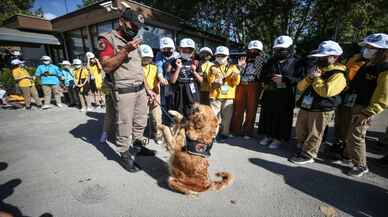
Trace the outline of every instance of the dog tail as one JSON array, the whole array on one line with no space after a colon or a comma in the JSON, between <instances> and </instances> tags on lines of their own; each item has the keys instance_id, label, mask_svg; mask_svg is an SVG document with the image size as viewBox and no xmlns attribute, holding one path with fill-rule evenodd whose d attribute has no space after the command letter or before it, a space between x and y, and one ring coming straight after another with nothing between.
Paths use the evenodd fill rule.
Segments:
<instances>
[{"instance_id":1,"label":"dog tail","mask_svg":"<svg viewBox=\"0 0 388 217\"><path fill-rule=\"evenodd\" d=\"M215 174L217 177L221 177L223 179L220 181L213 181L212 184L211 189L216 191L220 191L229 186L234 182L234 176L228 172L218 172Z\"/></svg>"}]
</instances>

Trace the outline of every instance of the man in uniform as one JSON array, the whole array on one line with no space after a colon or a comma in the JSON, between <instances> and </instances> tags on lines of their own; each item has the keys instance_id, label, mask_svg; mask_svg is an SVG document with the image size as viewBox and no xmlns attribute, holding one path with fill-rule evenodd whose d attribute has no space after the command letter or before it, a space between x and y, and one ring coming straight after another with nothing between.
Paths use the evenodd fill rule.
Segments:
<instances>
[{"instance_id":1,"label":"man in uniform","mask_svg":"<svg viewBox=\"0 0 388 217\"><path fill-rule=\"evenodd\" d=\"M102 66L107 75L104 82L112 91L113 104L115 116L115 141L121 156L120 162L123 167L130 172L136 172L140 170L140 166L135 161L136 155L142 155L151 156L156 155L154 151L145 148L145 142L143 135L147 122L147 94L151 99L155 99L155 94L151 91L145 89L143 68L141 64L141 58L137 49L141 42L141 38L137 36L145 17L133 11L126 3L121 3L122 8L120 11L119 24L118 28L108 33L101 34L99 37L98 46Z\"/></svg>"}]
</instances>

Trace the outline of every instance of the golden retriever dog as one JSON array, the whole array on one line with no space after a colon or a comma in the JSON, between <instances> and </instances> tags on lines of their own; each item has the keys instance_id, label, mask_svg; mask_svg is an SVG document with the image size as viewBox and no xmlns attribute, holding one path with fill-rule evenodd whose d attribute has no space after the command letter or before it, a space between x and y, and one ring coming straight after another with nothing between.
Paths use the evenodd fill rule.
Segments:
<instances>
[{"instance_id":1,"label":"golden retriever dog","mask_svg":"<svg viewBox=\"0 0 388 217\"><path fill-rule=\"evenodd\" d=\"M209 163L206 154L209 151L218 132L219 121L210 107L205 105L194 104L190 115L186 118L176 111L169 111L175 120L174 126L170 128L164 125L158 126L165 138L166 148L171 154L169 162L169 167L170 175L168 179L168 184L171 189L184 194L192 196L196 196L201 192L212 190L220 191L233 183L234 179L233 175L227 172L219 172L214 175L221 177L221 181L211 181L208 174ZM189 151L194 149L200 153ZM194 147L191 150L188 146Z\"/></svg>"}]
</instances>

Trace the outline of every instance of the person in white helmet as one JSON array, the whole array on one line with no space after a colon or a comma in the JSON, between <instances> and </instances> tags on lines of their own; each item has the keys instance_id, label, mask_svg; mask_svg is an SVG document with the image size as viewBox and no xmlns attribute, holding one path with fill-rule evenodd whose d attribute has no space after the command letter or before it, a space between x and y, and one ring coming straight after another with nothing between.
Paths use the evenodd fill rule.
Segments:
<instances>
[{"instance_id":1,"label":"person in white helmet","mask_svg":"<svg viewBox=\"0 0 388 217\"><path fill-rule=\"evenodd\" d=\"M157 144L162 144L162 134L158 128L158 126L162 124L162 117L160 105L160 95L159 97L160 90L158 77L158 73L157 66L153 62L154 55L152 48L148 45L142 44L139 49L142 60L143 70L144 68L145 86L149 91L155 93L155 99L149 99L148 105L149 107L149 112L152 118L152 128L154 136L154 139Z\"/></svg>"},{"instance_id":2,"label":"person in white helmet","mask_svg":"<svg viewBox=\"0 0 388 217\"><path fill-rule=\"evenodd\" d=\"M54 93L54 96L56 101L56 105L59 107L63 107L61 103L61 90L59 84L60 84L60 80L63 80L63 75L61 70L56 65L52 64L52 59L48 56L42 56L41 58L42 64L38 66L35 72L34 76L40 78L40 82L44 93L44 104L41 109L46 109L51 108L51 94Z\"/></svg>"},{"instance_id":3,"label":"person in white helmet","mask_svg":"<svg viewBox=\"0 0 388 217\"><path fill-rule=\"evenodd\" d=\"M101 65L99 61L92 52L88 52L86 53L87 65L87 69L89 70L90 74L90 91L93 99L93 103L98 107L96 108L103 108L105 105L104 96L102 90L103 77L103 73L104 73Z\"/></svg>"},{"instance_id":4,"label":"person in white helmet","mask_svg":"<svg viewBox=\"0 0 388 217\"><path fill-rule=\"evenodd\" d=\"M237 87L236 91L236 95L234 103L234 109L231 127L232 134L242 136L246 139L250 139L254 134L254 125L256 118L257 109L259 97L262 89L258 81L262 71L263 66L265 62L265 56L263 50L263 45L261 41L257 40L254 40L248 43L247 56L240 57L238 63L239 69L241 73L241 79L240 83Z\"/></svg>"},{"instance_id":5,"label":"person in white helmet","mask_svg":"<svg viewBox=\"0 0 388 217\"><path fill-rule=\"evenodd\" d=\"M230 133L230 126L233 113L233 103L234 101L236 88L240 81L240 72L237 66L238 65L230 64L228 60L229 56L229 49L224 46L220 46L216 48L215 55L215 65L211 66L208 76L209 88L210 105L220 121L221 129L217 138L218 142L222 142L228 138L233 137Z\"/></svg>"},{"instance_id":6,"label":"person in white helmet","mask_svg":"<svg viewBox=\"0 0 388 217\"><path fill-rule=\"evenodd\" d=\"M352 121L348 136L348 143L346 146L348 150L349 156L354 166L348 173L349 175L359 177L368 172L366 153L366 145L365 141L366 133L374 117L388 108L388 35L383 33L378 33L367 36L359 45L363 47L361 52L363 57L369 61L366 64L362 66L359 72L350 83L349 91L353 96L354 100L352 110Z\"/></svg>"},{"instance_id":7,"label":"person in white helmet","mask_svg":"<svg viewBox=\"0 0 388 217\"><path fill-rule=\"evenodd\" d=\"M35 86L35 81L33 78L26 69L22 66L24 62L18 59L15 59L11 61L12 69L11 67L11 72L13 77L17 83L18 86L21 90L22 91L25 103L25 108L29 110L31 109L31 96L34 100L36 105L40 108L41 106L41 101Z\"/></svg>"},{"instance_id":8,"label":"person in white helmet","mask_svg":"<svg viewBox=\"0 0 388 217\"><path fill-rule=\"evenodd\" d=\"M190 111L193 104L200 101L199 89L199 85L203 79L201 75L197 71L197 66L193 59L194 52L195 48L195 42L191 39L185 38L180 41L179 51L181 56L167 66L167 69L171 75L170 80L172 87L174 91L174 97L172 107L172 109L177 111L186 116L190 114Z\"/></svg>"},{"instance_id":9,"label":"person in white helmet","mask_svg":"<svg viewBox=\"0 0 388 217\"><path fill-rule=\"evenodd\" d=\"M337 42L331 41L325 41L320 44L318 49L312 52L314 53L309 56L317 59L316 66L310 69L309 74L297 84L297 88L302 94L297 103L300 109L297 119L296 128L296 133L297 141L302 150L288 160L294 163L299 164L313 163L318 154L325 130L334 115L335 110L339 103L339 96L347 85L345 75L347 69L345 65L338 63L338 59L342 55L343 51L341 47Z\"/></svg>"},{"instance_id":10,"label":"person in white helmet","mask_svg":"<svg viewBox=\"0 0 388 217\"><path fill-rule=\"evenodd\" d=\"M79 59L74 59L73 62L74 71L75 85L76 89L79 99L81 105L80 110L83 112L89 111L93 111L92 107L91 107L89 94L90 88L90 73L88 69L82 65L82 61Z\"/></svg>"},{"instance_id":11,"label":"person in white helmet","mask_svg":"<svg viewBox=\"0 0 388 217\"><path fill-rule=\"evenodd\" d=\"M276 149L283 145L287 144L291 137L293 118L293 112L295 105L295 87L298 81L302 79L304 75L304 68L298 58L294 55L293 48L293 40L288 36L279 36L274 40L273 47L273 57L268 60L264 66L260 79L264 84L264 88L261 103L261 107L259 125L259 134L262 135L259 145L266 146L271 149Z\"/></svg>"},{"instance_id":12,"label":"person in white helmet","mask_svg":"<svg viewBox=\"0 0 388 217\"><path fill-rule=\"evenodd\" d=\"M71 69L71 64L69 61L65 60L63 60L61 64L62 66L62 71L64 78L63 83L66 90L64 94L65 98L68 103L69 107L71 107L76 106L78 102L78 97L75 88L74 75L72 67Z\"/></svg>"},{"instance_id":13,"label":"person in white helmet","mask_svg":"<svg viewBox=\"0 0 388 217\"><path fill-rule=\"evenodd\" d=\"M172 101L173 99L174 93L170 84L169 83L170 75L167 69L167 65L168 65L177 58L179 57L179 53L175 51L175 45L173 39L169 37L162 37L160 40L160 52L156 53L155 62L158 68L158 78L160 82L160 103L164 110L169 111L173 103ZM169 124L169 120L165 114L162 114L162 117L164 124Z\"/></svg>"},{"instance_id":14,"label":"person in white helmet","mask_svg":"<svg viewBox=\"0 0 388 217\"><path fill-rule=\"evenodd\" d=\"M208 47L204 47L200 49L199 54L200 61L199 63L199 67L198 71L203 78L203 81L200 86L200 100L201 104L210 105L209 90L209 85L207 80L207 76L210 69L214 64L211 60L213 55L213 54L212 50Z\"/></svg>"}]
</instances>

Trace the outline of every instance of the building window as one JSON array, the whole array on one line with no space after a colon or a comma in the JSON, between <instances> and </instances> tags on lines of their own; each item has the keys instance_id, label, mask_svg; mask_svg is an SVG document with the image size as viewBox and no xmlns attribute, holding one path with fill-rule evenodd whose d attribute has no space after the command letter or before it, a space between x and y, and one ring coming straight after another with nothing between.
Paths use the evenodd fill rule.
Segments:
<instances>
[{"instance_id":1,"label":"building window","mask_svg":"<svg viewBox=\"0 0 388 217\"><path fill-rule=\"evenodd\" d=\"M149 25L145 25L144 27L143 42L144 43L150 46L155 49L159 49L159 44L160 38L165 37L169 37L173 38L173 32L170 30L164 29L154 26Z\"/></svg>"},{"instance_id":2,"label":"building window","mask_svg":"<svg viewBox=\"0 0 388 217\"><path fill-rule=\"evenodd\" d=\"M74 30L66 33L67 37L68 43L70 50L69 54L72 59L77 58L82 58L84 55L84 48L82 34L80 29L76 30Z\"/></svg>"}]
</instances>

